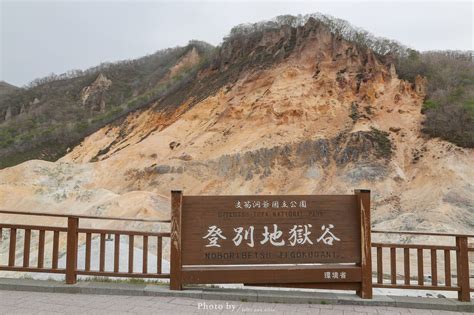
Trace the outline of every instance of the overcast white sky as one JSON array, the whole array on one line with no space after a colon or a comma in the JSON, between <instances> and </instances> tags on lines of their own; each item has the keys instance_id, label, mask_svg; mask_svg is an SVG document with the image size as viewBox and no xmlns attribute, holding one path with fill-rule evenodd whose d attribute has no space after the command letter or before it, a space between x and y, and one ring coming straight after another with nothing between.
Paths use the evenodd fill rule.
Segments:
<instances>
[{"instance_id":1,"label":"overcast white sky","mask_svg":"<svg viewBox=\"0 0 474 315\"><path fill-rule=\"evenodd\" d=\"M473 1L421 1L417 2L397 1L308 1L304 2L284 1L222 1L218 2L202 1L173 2L169 1L81 1L24 1L0 0L1 39L0 46L0 79L19 86L52 72L59 74L71 69L83 69L97 65L102 62L136 58L163 48L186 44L190 39L198 39L217 45L233 26L242 23L269 19L282 14L302 14L320 12L344 19L377 35L397 40L406 45L419 50L452 49L473 50Z\"/></svg>"}]
</instances>

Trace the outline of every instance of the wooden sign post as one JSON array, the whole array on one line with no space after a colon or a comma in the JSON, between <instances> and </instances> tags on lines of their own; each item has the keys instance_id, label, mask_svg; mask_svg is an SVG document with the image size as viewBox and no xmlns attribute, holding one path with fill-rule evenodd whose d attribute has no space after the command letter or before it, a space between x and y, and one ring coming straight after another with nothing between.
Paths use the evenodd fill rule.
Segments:
<instances>
[{"instance_id":1,"label":"wooden sign post","mask_svg":"<svg viewBox=\"0 0 474 315\"><path fill-rule=\"evenodd\" d=\"M181 291L183 284L239 283L259 285L355 290L363 298L372 298L370 220L370 190L357 190L354 195L208 196L183 196L182 191L172 191L171 256L170 289Z\"/></svg>"}]
</instances>

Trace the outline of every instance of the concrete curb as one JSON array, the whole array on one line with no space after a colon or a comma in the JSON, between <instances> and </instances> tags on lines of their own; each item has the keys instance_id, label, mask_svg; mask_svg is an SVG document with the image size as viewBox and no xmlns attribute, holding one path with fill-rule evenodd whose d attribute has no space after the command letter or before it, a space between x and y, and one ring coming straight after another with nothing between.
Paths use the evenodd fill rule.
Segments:
<instances>
[{"instance_id":1,"label":"concrete curb","mask_svg":"<svg viewBox=\"0 0 474 315\"><path fill-rule=\"evenodd\" d=\"M167 285L137 284L90 282L79 282L74 285L67 285L62 282L39 280L0 278L0 290L82 294L113 295L144 296L179 297L210 300L219 300L253 302L298 304L327 304L398 307L403 308L425 309L464 312L474 312L474 302L460 302L454 299L442 298L428 298L397 296L385 296L377 295L371 300L364 300L353 294L298 291L284 291L252 289L227 289L200 287L194 287L179 291L170 291Z\"/></svg>"}]
</instances>

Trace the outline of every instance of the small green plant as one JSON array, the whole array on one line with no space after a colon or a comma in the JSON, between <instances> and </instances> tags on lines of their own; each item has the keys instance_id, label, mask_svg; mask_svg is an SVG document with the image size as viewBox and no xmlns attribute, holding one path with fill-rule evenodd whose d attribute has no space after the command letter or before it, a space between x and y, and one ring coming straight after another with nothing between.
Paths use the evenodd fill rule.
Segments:
<instances>
[{"instance_id":1,"label":"small green plant","mask_svg":"<svg viewBox=\"0 0 474 315\"><path fill-rule=\"evenodd\" d=\"M389 133L384 131L382 131L373 127L371 127L371 134L373 138L373 139L377 145L376 148L378 155L381 157L389 158L391 156L392 150L392 146L391 142L389 138Z\"/></svg>"},{"instance_id":2,"label":"small green plant","mask_svg":"<svg viewBox=\"0 0 474 315\"><path fill-rule=\"evenodd\" d=\"M329 304L325 301L323 300L319 303L323 305Z\"/></svg>"},{"instance_id":3,"label":"small green plant","mask_svg":"<svg viewBox=\"0 0 474 315\"><path fill-rule=\"evenodd\" d=\"M356 102L352 102L350 109L350 113L349 116L355 123L360 117L360 115L358 111L358 104Z\"/></svg>"}]
</instances>

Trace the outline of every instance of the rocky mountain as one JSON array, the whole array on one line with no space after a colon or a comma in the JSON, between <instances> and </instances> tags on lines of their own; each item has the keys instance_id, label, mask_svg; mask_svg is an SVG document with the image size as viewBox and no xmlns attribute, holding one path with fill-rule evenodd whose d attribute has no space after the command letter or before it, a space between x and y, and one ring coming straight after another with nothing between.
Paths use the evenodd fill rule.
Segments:
<instances>
[{"instance_id":1,"label":"rocky mountain","mask_svg":"<svg viewBox=\"0 0 474 315\"><path fill-rule=\"evenodd\" d=\"M62 75L53 75L33 81L27 88L15 90L4 96L0 96L0 168L15 165L29 159L39 159L55 161L80 142L83 138L115 120L166 96L167 93L188 81L213 48L205 43L193 41L185 47L167 49L139 59L122 61L117 63L108 63L83 71L71 71Z\"/></svg>"},{"instance_id":2,"label":"rocky mountain","mask_svg":"<svg viewBox=\"0 0 474 315\"><path fill-rule=\"evenodd\" d=\"M196 71L191 79L171 88L162 96L98 129L56 162L32 160L0 171L0 208L34 211L65 211L94 214L169 217L168 195L171 189L183 189L185 194L305 194L350 193L357 188L371 189L373 196L373 224L375 228L448 232L472 232L474 223L474 151L437 138L429 138L421 130L425 117L422 111L427 91L427 79L417 75L412 83L400 79L393 56L388 52L383 53L367 44L363 45L340 33L324 20L310 17L301 24L286 23L273 27L231 34ZM101 96L115 85L115 79L105 73L94 77L89 86L77 90L79 105L100 113L109 103ZM192 48L161 77L166 81L187 64L196 64L199 54Z\"/></svg>"}]
</instances>

